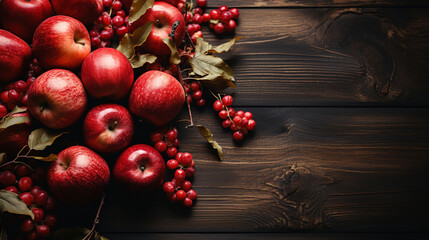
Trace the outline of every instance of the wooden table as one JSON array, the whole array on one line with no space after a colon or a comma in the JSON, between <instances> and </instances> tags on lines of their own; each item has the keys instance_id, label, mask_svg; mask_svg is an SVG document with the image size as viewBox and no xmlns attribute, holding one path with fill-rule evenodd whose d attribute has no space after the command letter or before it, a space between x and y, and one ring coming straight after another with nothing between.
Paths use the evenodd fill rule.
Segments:
<instances>
[{"instance_id":1,"label":"wooden table","mask_svg":"<svg viewBox=\"0 0 429 240\"><path fill-rule=\"evenodd\" d=\"M225 156L223 162L218 161L215 153L195 129L180 128L181 151L190 151L193 155L198 169L192 184L199 195L195 208L189 211L168 202L162 194L146 197L130 194L118 187L110 187L97 229L111 239L355 239L401 238L420 237L429 229L429 93L429 1L383 0L317 0L313 1L299 0L210 0L208 11L223 4L240 9L240 18L236 36L243 36L232 52L224 57L233 69L237 80L237 88L233 90L234 108L252 111L257 124L257 130L239 146L233 142L231 132L222 130L220 121L209 105L203 110L194 109L194 120L212 130L216 139L223 147ZM68 223L75 221L90 228L96 209L96 204L77 215L78 209L67 209L70 213ZM215 45L230 40L231 36L218 38L205 27L203 37Z\"/></svg>"}]
</instances>

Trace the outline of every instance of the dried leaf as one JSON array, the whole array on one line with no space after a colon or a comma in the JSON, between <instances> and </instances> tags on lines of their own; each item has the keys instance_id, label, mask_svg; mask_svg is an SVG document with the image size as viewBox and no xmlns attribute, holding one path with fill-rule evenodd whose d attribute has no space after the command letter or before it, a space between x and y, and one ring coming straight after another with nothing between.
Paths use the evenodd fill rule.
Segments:
<instances>
[{"instance_id":1,"label":"dried leaf","mask_svg":"<svg viewBox=\"0 0 429 240\"><path fill-rule=\"evenodd\" d=\"M57 155L55 154L50 154L50 155L45 157L41 156L28 156L30 157L37 160L48 162L52 162L56 160L57 160Z\"/></svg>"},{"instance_id":2,"label":"dried leaf","mask_svg":"<svg viewBox=\"0 0 429 240\"><path fill-rule=\"evenodd\" d=\"M135 50L133 45L132 44L132 39L131 37L128 33L124 35L120 41L119 44L116 49L122 53L129 59L134 55Z\"/></svg>"},{"instance_id":3,"label":"dried leaf","mask_svg":"<svg viewBox=\"0 0 429 240\"><path fill-rule=\"evenodd\" d=\"M199 81L205 86L211 89L216 92L220 92L225 89L228 88L234 88L236 87L233 81L231 81L222 77L223 76L215 75L207 75L201 78L195 78Z\"/></svg>"},{"instance_id":4,"label":"dried leaf","mask_svg":"<svg viewBox=\"0 0 429 240\"><path fill-rule=\"evenodd\" d=\"M157 56L149 54L143 54L138 56L136 55L135 55L130 59L129 60L133 68L137 68L141 67L146 63L153 63L156 61L157 57Z\"/></svg>"},{"instance_id":5,"label":"dried leaf","mask_svg":"<svg viewBox=\"0 0 429 240\"><path fill-rule=\"evenodd\" d=\"M196 127L199 132L207 141L207 142L211 144L214 149L216 149L220 160L222 161L223 159L223 154L222 147L214 140L213 135L209 129L201 125L196 125Z\"/></svg>"},{"instance_id":6,"label":"dried leaf","mask_svg":"<svg viewBox=\"0 0 429 240\"><path fill-rule=\"evenodd\" d=\"M33 213L27 206L18 196L19 195L6 190L0 190L0 213L7 212L14 214L25 215L29 216L33 219L34 219L34 215Z\"/></svg>"},{"instance_id":7,"label":"dried leaf","mask_svg":"<svg viewBox=\"0 0 429 240\"><path fill-rule=\"evenodd\" d=\"M26 112L28 110L25 108L21 108L17 106L7 115L12 115L18 113Z\"/></svg>"},{"instance_id":8,"label":"dried leaf","mask_svg":"<svg viewBox=\"0 0 429 240\"><path fill-rule=\"evenodd\" d=\"M220 22L220 20L218 20L210 19L210 22L208 23L212 24L216 24Z\"/></svg>"},{"instance_id":9,"label":"dried leaf","mask_svg":"<svg viewBox=\"0 0 429 240\"><path fill-rule=\"evenodd\" d=\"M153 7L154 3L154 0L133 0L129 13L129 23L132 23L139 19L148 9Z\"/></svg>"},{"instance_id":10,"label":"dried leaf","mask_svg":"<svg viewBox=\"0 0 429 240\"><path fill-rule=\"evenodd\" d=\"M179 64L181 62L180 59L178 51L176 47L176 45L173 41L172 38L165 38L161 40L169 47L169 48L171 52L170 61L171 64Z\"/></svg>"},{"instance_id":11,"label":"dried leaf","mask_svg":"<svg viewBox=\"0 0 429 240\"><path fill-rule=\"evenodd\" d=\"M132 57L136 55L135 52L135 48L140 46L145 42L151 31L153 26L152 21L151 21L138 28L131 34L125 34L125 35L121 40L117 48L116 49L121 52L129 59L134 58Z\"/></svg>"},{"instance_id":12,"label":"dried leaf","mask_svg":"<svg viewBox=\"0 0 429 240\"><path fill-rule=\"evenodd\" d=\"M74 227L70 228L65 228L57 230L51 235L50 239L53 240L82 240L90 231L89 229L81 227Z\"/></svg>"},{"instance_id":13,"label":"dried leaf","mask_svg":"<svg viewBox=\"0 0 429 240\"><path fill-rule=\"evenodd\" d=\"M208 52L211 48L212 50L212 45L204 40L204 39L200 37L201 38L197 38L197 42L195 48L195 53L200 53L204 54Z\"/></svg>"},{"instance_id":14,"label":"dried leaf","mask_svg":"<svg viewBox=\"0 0 429 240\"><path fill-rule=\"evenodd\" d=\"M10 116L4 119L3 120L0 125L0 132L1 132L7 128L15 125L26 124L24 123L29 121L29 117L23 116L14 116L8 115Z\"/></svg>"},{"instance_id":15,"label":"dried leaf","mask_svg":"<svg viewBox=\"0 0 429 240\"><path fill-rule=\"evenodd\" d=\"M38 128L40 129L33 130L29 136L28 143L28 147L33 150L43 150L47 147L53 144L54 141L59 137L64 134L64 132L60 133L56 131L51 130L43 128Z\"/></svg>"},{"instance_id":16,"label":"dried leaf","mask_svg":"<svg viewBox=\"0 0 429 240\"><path fill-rule=\"evenodd\" d=\"M227 42L209 50L208 52L213 53L221 53L229 51L229 49L233 46L236 41L242 38L242 36L239 36L234 38L228 42Z\"/></svg>"},{"instance_id":17,"label":"dried leaf","mask_svg":"<svg viewBox=\"0 0 429 240\"><path fill-rule=\"evenodd\" d=\"M110 240L108 238L101 235L97 232L94 237L95 240Z\"/></svg>"},{"instance_id":18,"label":"dried leaf","mask_svg":"<svg viewBox=\"0 0 429 240\"><path fill-rule=\"evenodd\" d=\"M8 240L8 238L6 232L4 228L6 227L2 226L0 232L0 240Z\"/></svg>"},{"instance_id":19,"label":"dried leaf","mask_svg":"<svg viewBox=\"0 0 429 240\"><path fill-rule=\"evenodd\" d=\"M5 160L7 159L6 153L0 153L0 163L1 163Z\"/></svg>"}]
</instances>

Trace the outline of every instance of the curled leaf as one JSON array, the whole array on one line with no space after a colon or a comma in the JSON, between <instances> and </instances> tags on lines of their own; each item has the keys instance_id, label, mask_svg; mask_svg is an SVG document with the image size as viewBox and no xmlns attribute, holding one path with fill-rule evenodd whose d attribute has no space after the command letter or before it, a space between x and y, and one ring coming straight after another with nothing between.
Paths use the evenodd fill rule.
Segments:
<instances>
[{"instance_id":1,"label":"curled leaf","mask_svg":"<svg viewBox=\"0 0 429 240\"><path fill-rule=\"evenodd\" d=\"M217 46L217 47L212 48L207 52L214 53L221 53L229 51L230 48L234 45L236 41L242 38L242 36L237 36L239 37L236 37L231 40L230 41Z\"/></svg>"},{"instance_id":2,"label":"curled leaf","mask_svg":"<svg viewBox=\"0 0 429 240\"><path fill-rule=\"evenodd\" d=\"M51 154L45 157L41 156L28 156L30 157L37 160L48 162L52 162L56 160L57 159L57 155L53 154Z\"/></svg>"},{"instance_id":3,"label":"curled leaf","mask_svg":"<svg viewBox=\"0 0 429 240\"><path fill-rule=\"evenodd\" d=\"M148 9L153 7L154 3L154 0L133 0L129 13L129 23L132 23L139 19Z\"/></svg>"},{"instance_id":4,"label":"curled leaf","mask_svg":"<svg viewBox=\"0 0 429 240\"><path fill-rule=\"evenodd\" d=\"M7 157L6 153L0 153L0 163L1 163L7 159Z\"/></svg>"},{"instance_id":5,"label":"curled leaf","mask_svg":"<svg viewBox=\"0 0 429 240\"><path fill-rule=\"evenodd\" d=\"M213 135L209 129L201 125L196 125L196 127L200 134L206 139L208 143L210 143L215 150L217 150L218 156L219 156L219 160L222 161L223 159L223 153L222 148L214 139Z\"/></svg>"},{"instance_id":6,"label":"curled leaf","mask_svg":"<svg viewBox=\"0 0 429 240\"><path fill-rule=\"evenodd\" d=\"M53 240L82 240L90 231L89 229L81 227L73 227L69 228L65 228L57 230L51 235L50 239Z\"/></svg>"},{"instance_id":7,"label":"curled leaf","mask_svg":"<svg viewBox=\"0 0 429 240\"><path fill-rule=\"evenodd\" d=\"M180 59L178 51L176 47L176 45L173 41L172 38L165 38L161 40L169 47L169 48L171 52L170 61L171 64L178 64L180 63Z\"/></svg>"},{"instance_id":8,"label":"curled leaf","mask_svg":"<svg viewBox=\"0 0 429 240\"><path fill-rule=\"evenodd\" d=\"M195 53L200 53L204 54L208 52L211 48L212 50L212 45L204 40L204 39L200 37L201 38L197 38L197 42L195 48Z\"/></svg>"},{"instance_id":9,"label":"curled leaf","mask_svg":"<svg viewBox=\"0 0 429 240\"><path fill-rule=\"evenodd\" d=\"M28 110L25 108L21 108L17 106L7 115L12 115L18 113L26 112Z\"/></svg>"},{"instance_id":10,"label":"curled leaf","mask_svg":"<svg viewBox=\"0 0 429 240\"><path fill-rule=\"evenodd\" d=\"M108 238L101 235L97 232L94 237L95 240L110 240Z\"/></svg>"},{"instance_id":11,"label":"curled leaf","mask_svg":"<svg viewBox=\"0 0 429 240\"><path fill-rule=\"evenodd\" d=\"M121 40L117 48L117 50L123 53L130 61L134 69L135 68L145 65L143 64L147 62L143 62L148 58L137 56L137 55L135 51L135 48L140 46L145 42L151 31L153 26L151 21L138 28L131 34L126 34Z\"/></svg>"},{"instance_id":12,"label":"curled leaf","mask_svg":"<svg viewBox=\"0 0 429 240\"><path fill-rule=\"evenodd\" d=\"M133 68L137 68L141 67L146 63L153 63L156 61L157 57L157 56L149 54L143 54L141 55L135 55L130 59L129 60Z\"/></svg>"},{"instance_id":13,"label":"curled leaf","mask_svg":"<svg viewBox=\"0 0 429 240\"><path fill-rule=\"evenodd\" d=\"M56 131L48 129L42 128L38 128L40 129L33 130L29 136L28 141L28 147L32 150L43 150L47 147L53 144L54 141L59 137L65 133L59 133Z\"/></svg>"},{"instance_id":14,"label":"curled leaf","mask_svg":"<svg viewBox=\"0 0 429 240\"><path fill-rule=\"evenodd\" d=\"M6 190L0 190L0 211L1 213L6 212L13 213L11 214L25 215L29 216L33 219L34 219L34 215L33 213L27 206L18 196L19 195Z\"/></svg>"},{"instance_id":15,"label":"curled leaf","mask_svg":"<svg viewBox=\"0 0 429 240\"><path fill-rule=\"evenodd\" d=\"M13 116L9 115L9 116L3 119L0 124L0 132L4 130L9 127L16 125L24 124L29 121L29 117L25 116Z\"/></svg>"}]
</instances>

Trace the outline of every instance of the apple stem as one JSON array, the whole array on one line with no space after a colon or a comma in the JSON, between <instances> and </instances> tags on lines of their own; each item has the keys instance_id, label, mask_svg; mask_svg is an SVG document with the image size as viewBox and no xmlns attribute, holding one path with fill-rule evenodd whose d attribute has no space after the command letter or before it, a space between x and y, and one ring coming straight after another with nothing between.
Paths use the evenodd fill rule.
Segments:
<instances>
[{"instance_id":1,"label":"apple stem","mask_svg":"<svg viewBox=\"0 0 429 240\"><path fill-rule=\"evenodd\" d=\"M96 216L94 220L93 225L90 231L82 240L87 240L91 239L91 238L94 232L95 228L95 227L99 222L99 217L101 210L102 207L104 203L105 196L104 192L101 200L100 203Z\"/></svg>"},{"instance_id":2,"label":"apple stem","mask_svg":"<svg viewBox=\"0 0 429 240\"><path fill-rule=\"evenodd\" d=\"M185 93L185 101L187 102L187 106L190 120L190 125L186 126L189 128L193 127L194 126L190 104L187 100L187 95L188 95L185 90L184 91ZM178 70L179 74L178 75L179 81L181 84L184 90L184 88L184 84L185 84L182 77L182 69L181 71L179 64L178 66Z\"/></svg>"}]
</instances>

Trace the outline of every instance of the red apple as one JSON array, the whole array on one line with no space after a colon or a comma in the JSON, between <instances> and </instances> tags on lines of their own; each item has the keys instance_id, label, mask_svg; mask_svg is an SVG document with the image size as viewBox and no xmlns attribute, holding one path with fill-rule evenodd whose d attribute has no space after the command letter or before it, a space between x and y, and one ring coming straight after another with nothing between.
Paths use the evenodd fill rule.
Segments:
<instances>
[{"instance_id":1,"label":"red apple","mask_svg":"<svg viewBox=\"0 0 429 240\"><path fill-rule=\"evenodd\" d=\"M93 151L86 147L80 146L72 146L60 152L56 161L52 162L48 170L47 177L47 181L50 189L57 199L66 204L73 205L85 205L95 200L101 196L110 179L110 172L107 164L102 157Z\"/></svg>"},{"instance_id":2,"label":"red apple","mask_svg":"<svg viewBox=\"0 0 429 240\"><path fill-rule=\"evenodd\" d=\"M156 70L152 70L143 74L137 79L132 88L129 100L129 108L132 113L155 125L160 126L164 125L170 122L181 110L185 101L185 94L180 82L172 76L166 73Z\"/></svg>"},{"instance_id":3,"label":"red apple","mask_svg":"<svg viewBox=\"0 0 429 240\"><path fill-rule=\"evenodd\" d=\"M31 123L30 119L23 124L15 125L9 127L1 131L0 132L0 153L16 153L20 150L26 145L28 144L28 138L31 132ZM20 113L16 113L8 117L10 118L23 117L28 117L29 119L29 114L26 112L22 112Z\"/></svg>"},{"instance_id":4,"label":"red apple","mask_svg":"<svg viewBox=\"0 0 429 240\"><path fill-rule=\"evenodd\" d=\"M58 15L49 18L42 22L37 28L33 37L33 53L40 65L46 69L59 68L63 68L73 70L80 68L82 63L91 50L91 45L88 31L82 23L75 19L67 16Z\"/></svg>"},{"instance_id":5,"label":"red apple","mask_svg":"<svg viewBox=\"0 0 429 240\"><path fill-rule=\"evenodd\" d=\"M102 0L51 0L53 8L56 14L69 16L77 19L86 25L91 23L95 20L100 16L103 10L103 4Z\"/></svg>"},{"instance_id":6,"label":"red apple","mask_svg":"<svg viewBox=\"0 0 429 240\"><path fill-rule=\"evenodd\" d=\"M133 120L128 110L123 106L116 104L103 104L95 107L90 110L85 118L83 128L83 134L86 145L96 151L102 153L113 153L123 149L129 145L132 139L133 133Z\"/></svg>"},{"instance_id":7,"label":"red apple","mask_svg":"<svg viewBox=\"0 0 429 240\"><path fill-rule=\"evenodd\" d=\"M154 190L160 188L163 182L165 167L164 159L158 151L149 145L141 144L137 144L126 149L120 156L116 162L113 169L113 176L115 180L131 189L133 191L149 192Z\"/></svg>"},{"instance_id":8,"label":"red apple","mask_svg":"<svg viewBox=\"0 0 429 240\"><path fill-rule=\"evenodd\" d=\"M128 59L118 50L111 48L100 48L89 54L85 59L82 65L81 74L82 81L86 89L91 96L95 98L105 98L111 100L118 100L125 96L132 86L134 79L134 74L133 69Z\"/></svg>"},{"instance_id":9,"label":"red apple","mask_svg":"<svg viewBox=\"0 0 429 240\"><path fill-rule=\"evenodd\" d=\"M17 79L22 73L31 55L31 50L28 44L24 41L15 35L7 31L0 29L0 82L8 82Z\"/></svg>"},{"instance_id":10,"label":"red apple","mask_svg":"<svg viewBox=\"0 0 429 240\"><path fill-rule=\"evenodd\" d=\"M169 38L168 34L169 35L172 29L172 25L177 21L181 21L175 31L175 41L176 45L180 45L184 39L185 33L185 21L182 15L179 10L175 7L165 2L155 2L153 7L147 10L145 14L141 16L138 20L132 23L130 27L131 32L135 31L138 28L151 21L153 22L153 26L150 34L145 42L142 46L138 48L139 51L151 53L155 55L167 55L171 53L169 47L161 39Z\"/></svg>"},{"instance_id":11,"label":"red apple","mask_svg":"<svg viewBox=\"0 0 429 240\"><path fill-rule=\"evenodd\" d=\"M83 113L86 107L87 101L85 90L79 78L73 73L67 70L59 69L53 69L44 73L33 82L28 90L28 109L33 117L34 117L46 126L55 129L59 129L67 127L71 125L77 121Z\"/></svg>"},{"instance_id":12,"label":"red apple","mask_svg":"<svg viewBox=\"0 0 429 240\"><path fill-rule=\"evenodd\" d=\"M49 0L2 0L0 3L0 21L4 29L9 31L15 34L19 37L28 42L32 42L33 35L35 30L40 23L47 18L53 15L53 11Z\"/></svg>"}]
</instances>

